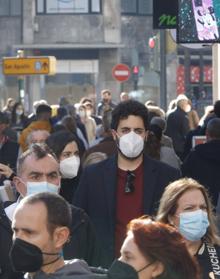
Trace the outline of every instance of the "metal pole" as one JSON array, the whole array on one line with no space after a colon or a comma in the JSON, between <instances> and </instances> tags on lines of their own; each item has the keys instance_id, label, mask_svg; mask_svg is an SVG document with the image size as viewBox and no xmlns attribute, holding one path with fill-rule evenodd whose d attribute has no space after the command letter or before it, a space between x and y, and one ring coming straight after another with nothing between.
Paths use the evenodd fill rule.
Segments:
<instances>
[{"instance_id":1,"label":"metal pole","mask_svg":"<svg viewBox=\"0 0 220 279\"><path fill-rule=\"evenodd\" d=\"M23 76L18 76L18 95L19 93L18 98L19 102L22 102L24 105L24 97L25 93L24 86L24 81L25 77ZM22 50L18 50L17 53L17 57L21 58L24 57L24 51Z\"/></svg>"},{"instance_id":2,"label":"metal pole","mask_svg":"<svg viewBox=\"0 0 220 279\"><path fill-rule=\"evenodd\" d=\"M213 81L212 79L213 87L213 103L218 100L220 99L220 78L219 80L220 72L220 44L216 43L217 44L213 44L212 49L212 55L213 73Z\"/></svg>"},{"instance_id":3,"label":"metal pole","mask_svg":"<svg viewBox=\"0 0 220 279\"><path fill-rule=\"evenodd\" d=\"M24 102L24 76L19 76L18 79L18 84L19 98L19 102L25 103Z\"/></svg>"},{"instance_id":4,"label":"metal pole","mask_svg":"<svg viewBox=\"0 0 220 279\"><path fill-rule=\"evenodd\" d=\"M167 86L166 69L166 31L164 30L160 30L160 105L165 111L167 108Z\"/></svg>"},{"instance_id":5,"label":"metal pole","mask_svg":"<svg viewBox=\"0 0 220 279\"><path fill-rule=\"evenodd\" d=\"M184 51L184 65L185 81L185 92L187 93L191 91L190 74L190 64L191 66L190 57L190 53L189 49L185 48ZM184 93L183 91L182 93Z\"/></svg>"},{"instance_id":6,"label":"metal pole","mask_svg":"<svg viewBox=\"0 0 220 279\"><path fill-rule=\"evenodd\" d=\"M138 90L138 80L135 79L134 82L134 87L133 85L134 91L136 91Z\"/></svg>"}]
</instances>

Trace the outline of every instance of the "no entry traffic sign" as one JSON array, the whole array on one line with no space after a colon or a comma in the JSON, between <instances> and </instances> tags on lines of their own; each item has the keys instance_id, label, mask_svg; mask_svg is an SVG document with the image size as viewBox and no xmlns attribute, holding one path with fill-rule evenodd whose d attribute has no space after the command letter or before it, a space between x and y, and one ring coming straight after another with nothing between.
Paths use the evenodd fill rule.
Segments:
<instances>
[{"instance_id":1,"label":"no entry traffic sign","mask_svg":"<svg viewBox=\"0 0 220 279\"><path fill-rule=\"evenodd\" d=\"M112 70L112 75L117 81L122 82L127 81L130 77L131 74L129 66L128 66L125 64L118 64L114 66Z\"/></svg>"}]
</instances>

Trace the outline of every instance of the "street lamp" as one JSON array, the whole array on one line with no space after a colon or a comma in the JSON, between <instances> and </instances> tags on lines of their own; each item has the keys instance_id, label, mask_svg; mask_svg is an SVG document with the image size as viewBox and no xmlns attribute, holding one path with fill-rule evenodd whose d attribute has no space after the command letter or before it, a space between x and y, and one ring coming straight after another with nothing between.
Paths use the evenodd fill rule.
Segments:
<instances>
[{"instance_id":1,"label":"street lamp","mask_svg":"<svg viewBox=\"0 0 220 279\"><path fill-rule=\"evenodd\" d=\"M19 97L18 95L19 101L20 102L24 103L25 90L24 89L24 81L25 77L21 75L19 76L18 77L18 89ZM17 57L19 58L23 58L24 56L24 50L19 50L21 49L17 50Z\"/></svg>"}]
</instances>

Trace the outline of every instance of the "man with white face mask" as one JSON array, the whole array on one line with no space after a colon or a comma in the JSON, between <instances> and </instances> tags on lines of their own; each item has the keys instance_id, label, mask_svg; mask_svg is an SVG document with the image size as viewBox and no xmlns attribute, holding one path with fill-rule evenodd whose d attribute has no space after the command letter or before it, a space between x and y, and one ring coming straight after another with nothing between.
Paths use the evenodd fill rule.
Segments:
<instances>
[{"instance_id":1,"label":"man with white face mask","mask_svg":"<svg viewBox=\"0 0 220 279\"><path fill-rule=\"evenodd\" d=\"M147 137L148 113L147 108L142 104L133 100L128 100L119 104L112 113L112 134L118 147L118 154L104 161L86 168L83 173L75 197L75 204L83 208L90 217L95 226L104 251L102 264L108 266L114 257L119 255L120 248L126 233L126 225L131 219L136 218L144 214L153 214L165 187L169 182L177 179L180 175L179 171L167 165L143 155L144 143Z\"/></svg>"},{"instance_id":2,"label":"man with white face mask","mask_svg":"<svg viewBox=\"0 0 220 279\"><path fill-rule=\"evenodd\" d=\"M11 222L16 208L23 197L42 192L49 192L58 194L60 190L60 182L61 178L59 168L59 164L55 156L46 145L33 145L32 148L23 153L18 160L17 171L17 175L12 179L20 196L16 202L5 208L5 212L0 212L0 234L6 234L6 236L1 239L6 239L6 243L0 243L0 247L9 247L4 250L5 256L7 259L11 243L12 238L8 237L13 235L10 226L10 222ZM81 209L71 205L72 211L72 223L71 236L68 243L64 247L63 251L64 259L80 258L86 260L91 265L99 265L99 250L94 229L86 213ZM4 227L7 227L7 230L1 230L1 223L4 223ZM0 266L1 268L1 261Z\"/></svg>"}]
</instances>

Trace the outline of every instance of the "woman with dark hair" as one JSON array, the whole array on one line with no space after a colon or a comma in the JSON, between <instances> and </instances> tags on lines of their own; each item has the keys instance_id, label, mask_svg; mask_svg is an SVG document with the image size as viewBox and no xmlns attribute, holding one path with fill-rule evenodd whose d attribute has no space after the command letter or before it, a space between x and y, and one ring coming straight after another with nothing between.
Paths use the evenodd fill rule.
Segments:
<instances>
[{"instance_id":1,"label":"woman with dark hair","mask_svg":"<svg viewBox=\"0 0 220 279\"><path fill-rule=\"evenodd\" d=\"M22 131L28 124L28 118L24 113L24 109L23 105L20 102L16 102L13 107L12 110L11 116L11 120L10 124L11 128L17 131Z\"/></svg>"},{"instance_id":2,"label":"woman with dark hair","mask_svg":"<svg viewBox=\"0 0 220 279\"><path fill-rule=\"evenodd\" d=\"M172 227L159 222L155 222L148 217L144 217L132 220L128 226L127 236L121 248L121 256L119 260L128 264L129 264L137 271L139 279L151 279L155 278L160 279L199 279L199 271L196 263L187 250L184 240L178 232Z\"/></svg>"},{"instance_id":3,"label":"woman with dark hair","mask_svg":"<svg viewBox=\"0 0 220 279\"><path fill-rule=\"evenodd\" d=\"M88 146L88 142L87 141L84 137L82 132L81 131L77 126L77 123L75 118L69 115L65 116L64 116L60 124L64 126L65 129L71 133L72 133L77 137L78 141L78 145L80 152L80 153L81 158L85 150Z\"/></svg>"},{"instance_id":4,"label":"woman with dark hair","mask_svg":"<svg viewBox=\"0 0 220 279\"><path fill-rule=\"evenodd\" d=\"M67 131L59 131L52 134L47 138L46 143L56 155L58 160L60 164L60 168L61 176L62 177L61 182L60 195L64 197L68 202L72 203L73 197L79 182L80 170L80 161L78 143L77 139L74 135Z\"/></svg>"},{"instance_id":5,"label":"woman with dark hair","mask_svg":"<svg viewBox=\"0 0 220 279\"><path fill-rule=\"evenodd\" d=\"M196 181L190 178L183 178L169 184L166 188L161 198L157 216L157 220L164 223L169 224L177 228L180 233L184 237L187 248L190 254L195 257L198 261L202 271L202 279L215 278L219 278L220 272L220 239L219 237L215 218L213 214L213 207L209 198L207 191L204 186L203 186Z\"/></svg>"}]
</instances>

